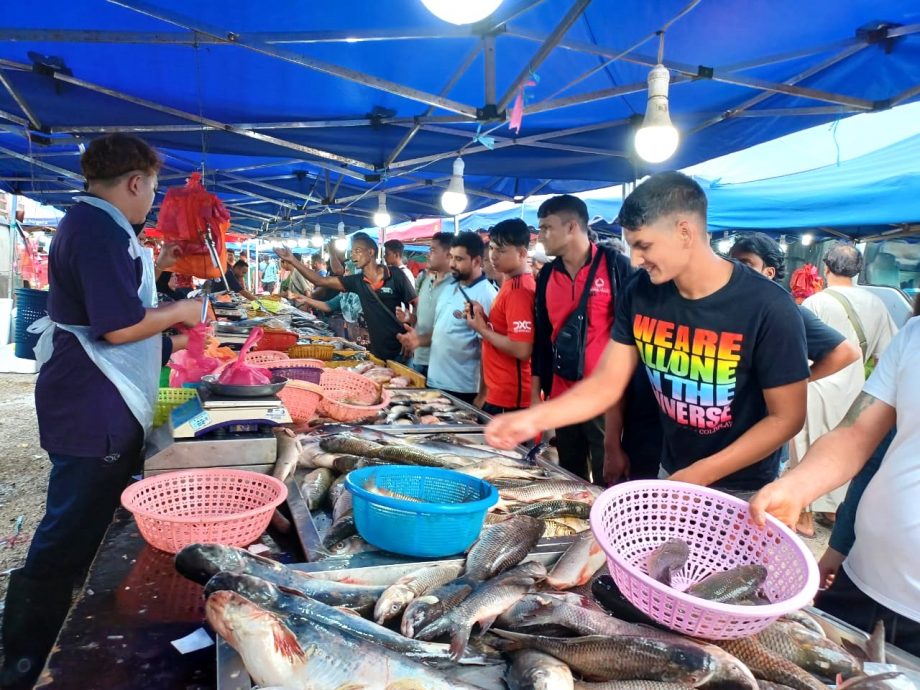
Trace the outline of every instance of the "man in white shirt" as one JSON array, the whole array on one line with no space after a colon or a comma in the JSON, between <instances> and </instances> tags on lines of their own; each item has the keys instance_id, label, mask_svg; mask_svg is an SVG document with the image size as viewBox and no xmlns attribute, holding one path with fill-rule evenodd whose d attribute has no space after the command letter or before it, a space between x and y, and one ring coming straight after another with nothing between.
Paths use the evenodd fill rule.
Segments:
<instances>
[{"instance_id":1,"label":"man in white shirt","mask_svg":"<svg viewBox=\"0 0 920 690\"><path fill-rule=\"evenodd\" d=\"M860 394L838 427L818 440L796 468L767 486L751 500L751 512L756 522L763 524L765 511L793 527L803 506L854 477L883 438L898 422L895 437L860 501L856 517L855 542L832 586L816 600L818 607L868 632L878 620L884 620L888 641L913 654L920 654L920 509L920 426L915 422L920 416L920 317L912 318L893 340Z\"/></svg>"},{"instance_id":2,"label":"man in white shirt","mask_svg":"<svg viewBox=\"0 0 920 690\"><path fill-rule=\"evenodd\" d=\"M831 376L809 383L806 422L803 428L793 440L792 465L796 463L820 437L837 426L865 384L865 362L875 362L888 346L898 329L881 300L870 292L853 284L863 267L863 257L853 244L839 241L829 250L824 259L827 288L805 300L801 306L811 311L825 324L841 333L854 345L860 347L863 355L861 359ZM837 509L845 497L848 484L818 498L811 506L811 511L827 521L833 521ZM799 525L805 534L813 531L810 514L805 513Z\"/></svg>"}]
</instances>

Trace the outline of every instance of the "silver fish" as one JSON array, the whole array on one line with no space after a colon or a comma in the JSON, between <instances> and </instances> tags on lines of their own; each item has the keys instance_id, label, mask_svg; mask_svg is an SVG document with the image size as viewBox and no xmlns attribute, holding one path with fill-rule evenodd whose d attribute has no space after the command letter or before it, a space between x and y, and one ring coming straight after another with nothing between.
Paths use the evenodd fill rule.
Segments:
<instances>
[{"instance_id":1,"label":"silver fish","mask_svg":"<svg viewBox=\"0 0 920 690\"><path fill-rule=\"evenodd\" d=\"M309 510L316 510L321 506L325 499L331 485L334 480L334 476L331 470L324 468L317 468L306 475L301 485L301 489L307 504Z\"/></svg>"},{"instance_id":2,"label":"silver fish","mask_svg":"<svg viewBox=\"0 0 920 690\"><path fill-rule=\"evenodd\" d=\"M457 564L425 566L399 579L385 591L377 603L374 614L376 622L381 624L402 614L408 604L417 597L423 595L439 586L457 578L462 570L462 565Z\"/></svg>"},{"instance_id":3,"label":"silver fish","mask_svg":"<svg viewBox=\"0 0 920 690\"><path fill-rule=\"evenodd\" d=\"M551 569L546 582L556 589L568 589L586 584L606 562L606 554L595 539L592 531L586 531L579 535Z\"/></svg>"},{"instance_id":4,"label":"silver fish","mask_svg":"<svg viewBox=\"0 0 920 690\"><path fill-rule=\"evenodd\" d=\"M465 578L474 582L484 581L521 562L530 552L543 534L544 527L541 521L525 516L514 516L489 528L471 547L466 560Z\"/></svg>"},{"instance_id":5,"label":"silver fish","mask_svg":"<svg viewBox=\"0 0 920 690\"><path fill-rule=\"evenodd\" d=\"M320 447L328 453L346 454L357 455L367 457L377 457L377 453L383 446L380 444L352 434L343 433L325 437L320 440Z\"/></svg>"},{"instance_id":6,"label":"silver fish","mask_svg":"<svg viewBox=\"0 0 920 690\"><path fill-rule=\"evenodd\" d=\"M672 539L657 547L647 557L647 567L649 576L662 583L670 586L672 575L683 568L689 558L689 545L681 539Z\"/></svg>"},{"instance_id":7,"label":"silver fish","mask_svg":"<svg viewBox=\"0 0 920 690\"><path fill-rule=\"evenodd\" d=\"M277 450L277 459L271 475L283 482L287 480L298 466L298 463L303 451L302 445L290 430L283 428L273 432L276 438Z\"/></svg>"},{"instance_id":8,"label":"silver fish","mask_svg":"<svg viewBox=\"0 0 920 690\"><path fill-rule=\"evenodd\" d=\"M454 688L474 690L473 686L446 679L441 672L383 647L325 627L305 618L293 616L283 619L276 614L264 610L235 592L219 591L210 596L205 607L209 624L240 654L247 669L259 685L283 687L287 690L340 690L344 688L372 687L387 690L422 688L433 690L450 690ZM381 681L381 669L385 680Z\"/></svg>"},{"instance_id":9,"label":"silver fish","mask_svg":"<svg viewBox=\"0 0 920 690\"><path fill-rule=\"evenodd\" d=\"M380 550L378 548L370 544L358 535L354 534L341 540L330 546L328 550L334 555L341 556Z\"/></svg>"},{"instance_id":10,"label":"silver fish","mask_svg":"<svg viewBox=\"0 0 920 690\"><path fill-rule=\"evenodd\" d=\"M548 654L533 650L524 650L511 654L513 659L508 677L509 690L574 690L575 686L571 671L565 663Z\"/></svg>"}]
</instances>

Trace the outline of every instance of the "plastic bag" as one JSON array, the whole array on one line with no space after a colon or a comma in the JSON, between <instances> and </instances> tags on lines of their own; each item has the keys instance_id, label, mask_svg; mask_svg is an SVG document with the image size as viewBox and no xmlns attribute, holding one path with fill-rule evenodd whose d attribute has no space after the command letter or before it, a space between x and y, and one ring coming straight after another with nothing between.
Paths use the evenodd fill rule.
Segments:
<instances>
[{"instance_id":1,"label":"plastic bag","mask_svg":"<svg viewBox=\"0 0 920 690\"><path fill-rule=\"evenodd\" d=\"M182 253L173 270L174 273L195 276L201 278L218 278L222 275L226 261L227 250L225 237L230 225L230 216L220 200L202 186L200 173L192 173L185 187L172 188L167 192L158 215L158 229L167 241L177 243ZM220 267L215 267L205 241L209 228L219 257Z\"/></svg>"},{"instance_id":2,"label":"plastic bag","mask_svg":"<svg viewBox=\"0 0 920 690\"><path fill-rule=\"evenodd\" d=\"M257 327L253 329L240 351L237 361L226 368L220 375L218 381L223 384L234 385L263 385L271 383L272 375L268 369L246 363L245 358L247 354L263 335L263 330Z\"/></svg>"},{"instance_id":3,"label":"plastic bag","mask_svg":"<svg viewBox=\"0 0 920 690\"><path fill-rule=\"evenodd\" d=\"M180 387L185 383L199 383L203 376L213 373L221 364L221 360L207 355L205 351L205 345L207 337L207 324L199 324L187 331L188 339L187 348L172 355L168 364L171 370L169 382L171 387Z\"/></svg>"},{"instance_id":4,"label":"plastic bag","mask_svg":"<svg viewBox=\"0 0 920 690\"><path fill-rule=\"evenodd\" d=\"M800 304L804 300L822 290L823 288L823 281L814 265L807 263L795 271L790 278L790 290L796 302Z\"/></svg>"}]
</instances>

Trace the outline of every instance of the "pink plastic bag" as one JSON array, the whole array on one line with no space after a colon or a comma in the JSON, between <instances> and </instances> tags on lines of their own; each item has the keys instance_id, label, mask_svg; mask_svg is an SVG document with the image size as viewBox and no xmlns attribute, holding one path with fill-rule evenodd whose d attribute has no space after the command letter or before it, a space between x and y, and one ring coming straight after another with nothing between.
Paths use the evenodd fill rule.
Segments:
<instances>
[{"instance_id":1,"label":"pink plastic bag","mask_svg":"<svg viewBox=\"0 0 920 690\"><path fill-rule=\"evenodd\" d=\"M185 383L199 383L203 376L213 373L221 364L221 360L205 355L205 346L207 338L207 324L199 324L187 331L188 339L187 348L172 355L168 364L171 370L169 382L171 387L180 387Z\"/></svg>"},{"instance_id":2,"label":"pink plastic bag","mask_svg":"<svg viewBox=\"0 0 920 690\"><path fill-rule=\"evenodd\" d=\"M263 330L257 327L253 329L242 347L237 360L226 368L220 375L218 381L223 384L234 385L263 385L271 383L272 375L268 369L251 365L245 362L245 356L263 335Z\"/></svg>"}]
</instances>

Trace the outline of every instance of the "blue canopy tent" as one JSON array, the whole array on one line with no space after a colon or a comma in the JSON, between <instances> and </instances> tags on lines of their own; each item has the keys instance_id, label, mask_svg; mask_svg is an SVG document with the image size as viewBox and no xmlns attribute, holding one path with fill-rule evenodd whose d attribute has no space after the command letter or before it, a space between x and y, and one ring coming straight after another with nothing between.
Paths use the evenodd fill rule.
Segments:
<instances>
[{"instance_id":1,"label":"blue canopy tent","mask_svg":"<svg viewBox=\"0 0 920 690\"><path fill-rule=\"evenodd\" d=\"M887 108L920 97L920 8L914 0L776 1L768 3L610 0L506 0L493 16L474 26L454 27L435 18L416 0L346 1L314 11L300 1L203 0L192 4L175 0L46 0L39 13L5 13L0 40L0 186L64 207L79 187L78 146L101 132L134 131L162 149L166 163L163 186L179 183L191 170L204 169L207 186L224 198L238 225L266 233L299 232L319 221L328 234L339 224L367 226L383 190L394 223L437 214L455 156L463 154L470 209L544 193L569 192L632 180L656 169L635 158L630 141L645 109L647 76L659 49L671 76L670 109L683 141L666 168L683 167L853 113ZM509 131L507 117L522 87L526 105L520 133Z\"/></svg>"}]
</instances>

